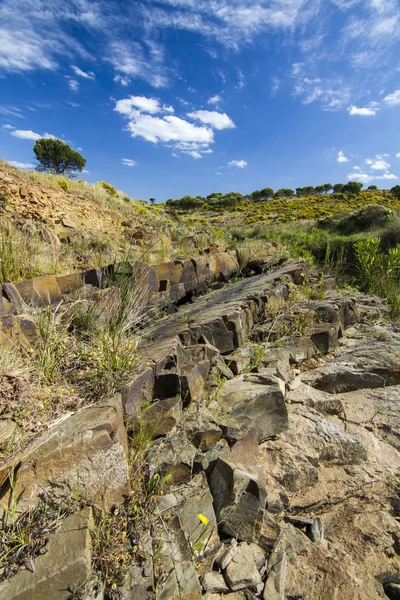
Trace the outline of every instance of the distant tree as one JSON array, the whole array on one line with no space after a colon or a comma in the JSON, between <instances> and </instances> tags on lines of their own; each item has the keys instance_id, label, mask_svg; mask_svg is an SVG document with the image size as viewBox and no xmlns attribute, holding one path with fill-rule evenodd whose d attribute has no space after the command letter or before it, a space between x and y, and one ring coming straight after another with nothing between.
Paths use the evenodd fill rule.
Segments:
<instances>
[{"instance_id":1,"label":"distant tree","mask_svg":"<svg viewBox=\"0 0 400 600\"><path fill-rule=\"evenodd\" d=\"M304 188L302 187L297 187L295 191L297 196L303 196L304 194Z\"/></svg>"},{"instance_id":2,"label":"distant tree","mask_svg":"<svg viewBox=\"0 0 400 600\"><path fill-rule=\"evenodd\" d=\"M371 185L366 189L371 190L376 190L379 188L375 185Z\"/></svg>"},{"instance_id":3,"label":"distant tree","mask_svg":"<svg viewBox=\"0 0 400 600\"><path fill-rule=\"evenodd\" d=\"M268 187L261 189L261 198L265 198L264 199L273 197L274 193L273 189L269 187Z\"/></svg>"},{"instance_id":4,"label":"distant tree","mask_svg":"<svg viewBox=\"0 0 400 600\"><path fill-rule=\"evenodd\" d=\"M71 175L77 171L82 171L86 164L86 159L80 154L72 149L66 144L60 140L48 138L39 138L36 142L33 148L36 157L40 164L36 167L38 171L46 171L57 174L63 175L67 174Z\"/></svg>"},{"instance_id":5,"label":"distant tree","mask_svg":"<svg viewBox=\"0 0 400 600\"><path fill-rule=\"evenodd\" d=\"M346 184L338 183L333 186L333 192L336 193L341 193L343 190Z\"/></svg>"},{"instance_id":6,"label":"distant tree","mask_svg":"<svg viewBox=\"0 0 400 600\"><path fill-rule=\"evenodd\" d=\"M153 206L156 201L156 199L152 197L152 198L149 199L150 202Z\"/></svg>"},{"instance_id":7,"label":"distant tree","mask_svg":"<svg viewBox=\"0 0 400 600\"><path fill-rule=\"evenodd\" d=\"M323 184L322 188L323 187L325 192L326 193L332 190L333 188L332 184L328 183L324 184Z\"/></svg>"},{"instance_id":8,"label":"distant tree","mask_svg":"<svg viewBox=\"0 0 400 600\"><path fill-rule=\"evenodd\" d=\"M397 185L392 188L391 188L390 192L399 199L400 199L400 185Z\"/></svg>"},{"instance_id":9,"label":"distant tree","mask_svg":"<svg viewBox=\"0 0 400 600\"><path fill-rule=\"evenodd\" d=\"M210 194L206 197L208 201L209 200L212 198L215 198L223 196L223 194L219 192L217 193L212 193Z\"/></svg>"},{"instance_id":10,"label":"distant tree","mask_svg":"<svg viewBox=\"0 0 400 600\"><path fill-rule=\"evenodd\" d=\"M290 197L294 195L295 191L289 188L281 188L275 193L275 197Z\"/></svg>"},{"instance_id":11,"label":"distant tree","mask_svg":"<svg viewBox=\"0 0 400 600\"><path fill-rule=\"evenodd\" d=\"M251 198L252 196L253 201L260 201L261 197L261 190L256 190L251 193Z\"/></svg>"},{"instance_id":12,"label":"distant tree","mask_svg":"<svg viewBox=\"0 0 400 600\"><path fill-rule=\"evenodd\" d=\"M315 192L315 188L312 186L307 186L303 188L303 194L306 195L313 195Z\"/></svg>"},{"instance_id":13,"label":"distant tree","mask_svg":"<svg viewBox=\"0 0 400 600\"><path fill-rule=\"evenodd\" d=\"M320 194L324 192L325 190L324 191L324 187L323 185L319 185L315 187L315 193Z\"/></svg>"},{"instance_id":14,"label":"distant tree","mask_svg":"<svg viewBox=\"0 0 400 600\"><path fill-rule=\"evenodd\" d=\"M356 181L350 181L344 186L343 191L343 192L356 195L359 194L363 186L363 183Z\"/></svg>"}]
</instances>

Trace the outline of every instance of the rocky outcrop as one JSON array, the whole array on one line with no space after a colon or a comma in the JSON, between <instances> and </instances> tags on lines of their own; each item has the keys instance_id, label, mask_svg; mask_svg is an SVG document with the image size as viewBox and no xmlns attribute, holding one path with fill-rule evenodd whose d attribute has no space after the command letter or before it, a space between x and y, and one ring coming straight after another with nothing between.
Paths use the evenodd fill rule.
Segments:
<instances>
[{"instance_id":1,"label":"rocky outcrop","mask_svg":"<svg viewBox=\"0 0 400 600\"><path fill-rule=\"evenodd\" d=\"M79 492L81 500L108 509L129 497L128 439L142 434L148 441L139 471L145 471L146 490L154 490L154 482L164 481L164 488L156 493L151 525L144 533L139 526L130 542L136 548L135 560L113 590L123 598L174 600L178 598L216 600L220 598L277 600L335 598L342 600L393 598L400 583L400 507L399 380L400 338L394 326L379 322L386 308L375 298L328 290L322 300L292 301L293 293L304 280L314 281L303 263L289 263L269 271L276 256L271 245L258 255L210 253L193 260L175 261L144 270L149 292L147 300L166 309L144 329L138 367L120 395L104 403L89 406L58 423L0 472L3 482L1 503L4 509L16 495L24 508L34 505L41 491ZM58 585L69 586L72 573L79 584L84 576L90 579L89 513L77 513L85 516L84 542L75 543L82 562L73 554L65 558L65 569L55 560L48 583L49 598ZM43 568L69 523L68 518L52 539L49 552L35 559L35 573L20 573L4 585L11 599L42 594ZM114 268L114 287L97 294L100 303L107 297L118 298L118 277L126 273L127 266ZM58 278L57 286L63 297L89 278ZM91 272L91 285L101 288L105 270ZM5 318L14 317L15 301L5 305ZM246 278L223 285L239 274L239 261ZM375 328L364 321L378 320Z\"/></svg>"}]
</instances>

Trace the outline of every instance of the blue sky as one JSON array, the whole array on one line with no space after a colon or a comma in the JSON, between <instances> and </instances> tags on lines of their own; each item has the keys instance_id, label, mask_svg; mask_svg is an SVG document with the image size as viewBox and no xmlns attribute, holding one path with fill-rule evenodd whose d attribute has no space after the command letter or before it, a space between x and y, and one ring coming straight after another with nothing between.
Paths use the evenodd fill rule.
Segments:
<instances>
[{"instance_id":1,"label":"blue sky","mask_svg":"<svg viewBox=\"0 0 400 600\"><path fill-rule=\"evenodd\" d=\"M48 135L58 137L82 153L88 161L84 177L91 182L106 180L138 199L154 196L159 201L182 196L234 190L244 193L268 186L277 188L344 182L354 179L388 189L400 182L400 0L99 0L0 0L0 157L26 168L34 164L33 145L36 138Z\"/></svg>"}]
</instances>

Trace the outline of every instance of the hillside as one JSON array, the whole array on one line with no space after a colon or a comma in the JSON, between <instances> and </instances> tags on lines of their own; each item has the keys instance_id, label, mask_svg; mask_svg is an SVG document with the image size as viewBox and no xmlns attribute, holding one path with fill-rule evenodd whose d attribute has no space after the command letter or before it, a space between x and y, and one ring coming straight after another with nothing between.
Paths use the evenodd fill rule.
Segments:
<instances>
[{"instance_id":1,"label":"hillside","mask_svg":"<svg viewBox=\"0 0 400 600\"><path fill-rule=\"evenodd\" d=\"M392 600L398 598L400 563L400 231L396 200L386 191L365 192L339 201L332 194L262 202L245 201L232 208L149 206L101 183L90 186L83 182L17 171L1 163L0 305L0 597L9 600L280 600L334 598L341 600ZM290 219L307 202L320 221Z\"/></svg>"}]
</instances>

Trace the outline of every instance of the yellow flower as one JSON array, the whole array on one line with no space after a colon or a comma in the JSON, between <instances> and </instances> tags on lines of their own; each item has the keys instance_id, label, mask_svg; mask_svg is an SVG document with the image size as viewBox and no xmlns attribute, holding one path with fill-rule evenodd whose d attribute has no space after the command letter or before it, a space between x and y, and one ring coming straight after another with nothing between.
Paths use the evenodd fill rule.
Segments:
<instances>
[{"instance_id":1,"label":"yellow flower","mask_svg":"<svg viewBox=\"0 0 400 600\"><path fill-rule=\"evenodd\" d=\"M209 519L208 521L207 517L200 513L197 515L199 519L204 525L208 525L209 523Z\"/></svg>"}]
</instances>

